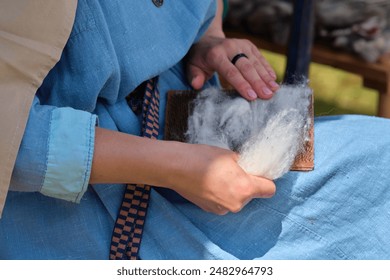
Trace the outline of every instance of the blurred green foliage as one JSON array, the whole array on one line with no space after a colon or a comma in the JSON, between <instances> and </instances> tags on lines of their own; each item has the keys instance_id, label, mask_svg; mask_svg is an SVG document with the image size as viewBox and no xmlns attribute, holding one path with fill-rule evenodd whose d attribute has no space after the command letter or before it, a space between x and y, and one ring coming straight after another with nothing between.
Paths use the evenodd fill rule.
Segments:
<instances>
[{"instance_id":1,"label":"blurred green foliage","mask_svg":"<svg viewBox=\"0 0 390 280\"><path fill-rule=\"evenodd\" d=\"M313 89L314 95L314 110L316 116L344 114L356 114L377 115L378 92L367 88L363 87L361 77L335 68L319 64L313 63L310 65L309 82L309 86ZM285 56L273 53L265 50L260 50L276 71L279 82L283 79L286 62Z\"/></svg>"}]
</instances>

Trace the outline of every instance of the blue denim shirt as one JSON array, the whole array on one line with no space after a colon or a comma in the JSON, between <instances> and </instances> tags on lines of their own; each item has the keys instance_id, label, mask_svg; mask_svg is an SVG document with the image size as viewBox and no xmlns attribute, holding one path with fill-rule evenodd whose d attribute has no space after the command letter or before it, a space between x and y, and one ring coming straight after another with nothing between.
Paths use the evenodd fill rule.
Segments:
<instances>
[{"instance_id":1,"label":"blue denim shirt","mask_svg":"<svg viewBox=\"0 0 390 280\"><path fill-rule=\"evenodd\" d=\"M315 170L310 172L290 172L276 182L277 192L272 199L253 199L242 211L221 216L205 212L195 205L179 198L175 200L152 189L140 254L141 259L371 259L390 259L390 179L389 175L390 149L390 121L386 119L358 116L335 116L315 119ZM95 122L98 115L99 126L136 134L140 131L138 121L125 102L123 97L141 81L160 73L159 86L162 98L160 105L164 113L164 93L170 88L185 89L184 73L180 63L175 65L182 57L192 42L196 41L214 13L214 6L211 1L199 0L165 1L160 9L155 8L150 0L107 1L79 0L79 8L73 32L61 60L51 72L37 94L15 168L12 184L14 189L29 191L49 190L57 196L76 201L81 198L89 173ZM53 199L35 192L9 192L0 223L0 259L108 259L113 227L123 195L123 187L103 185L87 189L80 204L70 203L61 199ZM153 30L161 44L153 44L146 30ZM148 43L145 47L139 45L143 38ZM151 57L157 60L157 64L152 63ZM151 19L142 18L154 14ZM200 27L200 32L193 31Z\"/></svg>"},{"instance_id":2,"label":"blue denim shirt","mask_svg":"<svg viewBox=\"0 0 390 280\"><path fill-rule=\"evenodd\" d=\"M102 127L138 135L140 131L139 119L128 107L125 97L144 81L165 71L177 64L185 55L192 44L198 40L214 16L216 7L215 1L209 0L185 1L166 1L162 7L158 8L150 1L139 0L129 1L112 0L108 1L97 0L93 1L79 0L73 29L60 60L47 76L36 94L12 176L10 189L21 191L38 191L46 195L75 202L79 202L87 188L90 175L94 144L94 132L96 123ZM165 112L163 100L160 112ZM165 121L162 115L161 122Z\"/></svg>"}]
</instances>

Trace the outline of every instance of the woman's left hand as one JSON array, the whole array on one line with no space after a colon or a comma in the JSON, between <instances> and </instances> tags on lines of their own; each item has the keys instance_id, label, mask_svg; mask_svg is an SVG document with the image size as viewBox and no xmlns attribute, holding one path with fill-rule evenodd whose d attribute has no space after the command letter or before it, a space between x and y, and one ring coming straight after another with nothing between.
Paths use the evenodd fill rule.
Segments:
<instances>
[{"instance_id":1,"label":"woman's left hand","mask_svg":"<svg viewBox=\"0 0 390 280\"><path fill-rule=\"evenodd\" d=\"M272 97L274 92L280 87L275 81L276 77L275 72L255 45L247 39L233 39L216 36L205 35L200 41L192 46L186 58L187 66L187 74L188 80L194 89L201 89L205 82L216 72L239 92L242 96L248 100L253 100L257 98L268 99ZM233 65L232 60L236 55L241 53L246 55L239 58Z\"/></svg>"}]
</instances>

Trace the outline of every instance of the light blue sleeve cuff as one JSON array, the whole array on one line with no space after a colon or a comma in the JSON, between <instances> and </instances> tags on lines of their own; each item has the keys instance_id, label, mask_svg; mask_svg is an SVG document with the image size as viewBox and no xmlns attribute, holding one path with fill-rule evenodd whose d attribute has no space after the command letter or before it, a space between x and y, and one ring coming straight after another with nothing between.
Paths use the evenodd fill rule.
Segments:
<instances>
[{"instance_id":1,"label":"light blue sleeve cuff","mask_svg":"<svg viewBox=\"0 0 390 280\"><path fill-rule=\"evenodd\" d=\"M71 108L58 108L52 111L48 144L47 167L42 188L41 193L45 195L73 202L79 203L81 198L87 189L90 176L94 148L95 128L97 116L84 111L75 110Z\"/></svg>"}]
</instances>

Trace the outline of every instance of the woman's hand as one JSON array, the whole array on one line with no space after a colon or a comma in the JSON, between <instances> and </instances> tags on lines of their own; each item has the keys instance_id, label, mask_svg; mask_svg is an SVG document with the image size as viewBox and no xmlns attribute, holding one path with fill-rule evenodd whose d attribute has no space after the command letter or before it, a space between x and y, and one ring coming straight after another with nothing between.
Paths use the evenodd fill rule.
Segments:
<instances>
[{"instance_id":1,"label":"woman's hand","mask_svg":"<svg viewBox=\"0 0 390 280\"><path fill-rule=\"evenodd\" d=\"M218 214L224 214L229 211L236 212L243 208L252 198L269 197L275 193L275 186L272 181L262 178L246 174L239 166L237 162L238 155L232 151L205 145L189 144L172 141L162 141L154 140L100 128L96 128L95 147L90 180L91 184L114 183L137 183L165 187L174 190L203 209Z\"/></svg>"},{"instance_id":2,"label":"woman's hand","mask_svg":"<svg viewBox=\"0 0 390 280\"><path fill-rule=\"evenodd\" d=\"M267 179L247 174L241 169L237 163L238 155L231 151L215 147L205 145L174 143L170 143L175 145L176 156L169 165L171 165L173 172L165 175L171 180L167 185L184 197L206 211L222 215L228 212L239 212L252 198L267 198L273 196L275 192L275 186L273 182Z\"/></svg>"},{"instance_id":3,"label":"woman's hand","mask_svg":"<svg viewBox=\"0 0 390 280\"><path fill-rule=\"evenodd\" d=\"M278 90L279 86L275 81L277 76L274 71L255 45L248 40L244 39L231 39L225 38L219 34L218 36L205 34L200 41L192 46L187 56L187 78L191 85L196 89L200 89L209 78L216 72L239 92L242 96L248 100L253 100L257 98L268 99L272 97L274 91ZM244 53L247 57L240 57L234 65L231 60L239 53Z\"/></svg>"}]
</instances>

